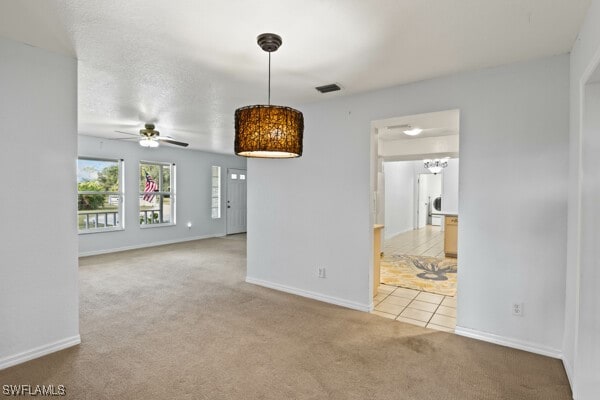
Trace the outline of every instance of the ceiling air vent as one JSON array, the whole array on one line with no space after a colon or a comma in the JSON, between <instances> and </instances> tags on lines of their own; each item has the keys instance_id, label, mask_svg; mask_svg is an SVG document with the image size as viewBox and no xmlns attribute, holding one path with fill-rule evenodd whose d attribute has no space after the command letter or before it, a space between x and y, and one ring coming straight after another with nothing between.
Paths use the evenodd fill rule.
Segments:
<instances>
[{"instance_id":1,"label":"ceiling air vent","mask_svg":"<svg viewBox=\"0 0 600 400\"><path fill-rule=\"evenodd\" d=\"M329 84L327 85L316 87L316 91L317 90L322 93L327 93L335 91L339 91L341 89L339 85L335 84Z\"/></svg>"}]
</instances>

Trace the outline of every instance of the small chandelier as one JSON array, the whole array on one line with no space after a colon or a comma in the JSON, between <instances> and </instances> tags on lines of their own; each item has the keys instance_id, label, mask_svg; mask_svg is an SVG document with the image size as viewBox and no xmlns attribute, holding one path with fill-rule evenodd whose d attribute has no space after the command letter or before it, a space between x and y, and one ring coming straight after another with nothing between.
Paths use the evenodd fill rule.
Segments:
<instances>
[{"instance_id":1,"label":"small chandelier","mask_svg":"<svg viewBox=\"0 0 600 400\"><path fill-rule=\"evenodd\" d=\"M302 156L304 123L303 114L299 111L289 107L270 105L270 87L271 53L277 50L282 43L281 37L272 33L265 33L257 36L257 42L260 47L269 54L268 97L268 105L255 105L238 108L235 112L235 154L240 156L262 158L293 158Z\"/></svg>"},{"instance_id":2,"label":"small chandelier","mask_svg":"<svg viewBox=\"0 0 600 400\"><path fill-rule=\"evenodd\" d=\"M447 156L446 158L440 159L428 159L424 160L424 167L434 174L434 175L439 173L445 168L448 166L448 162L449 158Z\"/></svg>"}]
</instances>

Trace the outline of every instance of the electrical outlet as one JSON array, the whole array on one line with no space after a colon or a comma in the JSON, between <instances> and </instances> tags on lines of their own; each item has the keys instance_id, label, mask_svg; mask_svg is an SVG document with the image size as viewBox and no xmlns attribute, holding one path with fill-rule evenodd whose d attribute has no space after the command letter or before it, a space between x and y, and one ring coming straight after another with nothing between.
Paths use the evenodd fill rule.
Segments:
<instances>
[{"instance_id":1,"label":"electrical outlet","mask_svg":"<svg viewBox=\"0 0 600 400\"><path fill-rule=\"evenodd\" d=\"M524 310L524 303L513 303L512 308L512 314L515 316L523 316Z\"/></svg>"},{"instance_id":2,"label":"electrical outlet","mask_svg":"<svg viewBox=\"0 0 600 400\"><path fill-rule=\"evenodd\" d=\"M321 278L326 278L326 268L324 267L318 267L318 277Z\"/></svg>"}]
</instances>

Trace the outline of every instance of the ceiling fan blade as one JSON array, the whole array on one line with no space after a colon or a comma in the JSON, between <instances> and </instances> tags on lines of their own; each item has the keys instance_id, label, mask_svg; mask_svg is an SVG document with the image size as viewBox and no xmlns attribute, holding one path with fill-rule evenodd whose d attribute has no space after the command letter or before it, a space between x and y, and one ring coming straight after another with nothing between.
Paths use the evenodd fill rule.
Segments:
<instances>
[{"instance_id":1,"label":"ceiling fan blade","mask_svg":"<svg viewBox=\"0 0 600 400\"><path fill-rule=\"evenodd\" d=\"M161 137L160 136L155 139L157 139L164 142L180 146L185 147L186 147L190 144L174 140L169 138Z\"/></svg>"},{"instance_id":2,"label":"ceiling fan blade","mask_svg":"<svg viewBox=\"0 0 600 400\"><path fill-rule=\"evenodd\" d=\"M107 138L107 140L139 140L139 138Z\"/></svg>"},{"instance_id":3,"label":"ceiling fan blade","mask_svg":"<svg viewBox=\"0 0 600 400\"><path fill-rule=\"evenodd\" d=\"M117 133L125 134L135 136L139 136L141 135L137 134L121 131L114 131Z\"/></svg>"}]
</instances>

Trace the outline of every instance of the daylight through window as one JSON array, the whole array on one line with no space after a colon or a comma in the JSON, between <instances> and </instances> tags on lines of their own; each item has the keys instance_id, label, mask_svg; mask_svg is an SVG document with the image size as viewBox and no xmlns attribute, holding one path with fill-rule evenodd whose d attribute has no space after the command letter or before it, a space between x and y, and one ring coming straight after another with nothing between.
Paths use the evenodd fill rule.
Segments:
<instances>
[{"instance_id":1,"label":"daylight through window","mask_svg":"<svg viewBox=\"0 0 600 400\"><path fill-rule=\"evenodd\" d=\"M213 219L217 219L221 217L221 166L212 166L212 182L211 215Z\"/></svg>"},{"instance_id":2,"label":"daylight through window","mask_svg":"<svg viewBox=\"0 0 600 400\"><path fill-rule=\"evenodd\" d=\"M78 157L77 174L78 202L78 229L80 233L85 233L106 231L123 229L123 161Z\"/></svg>"},{"instance_id":3,"label":"daylight through window","mask_svg":"<svg viewBox=\"0 0 600 400\"><path fill-rule=\"evenodd\" d=\"M167 163L141 162L139 170L139 221L141 226L152 226L169 224L171 225L175 224L175 164Z\"/></svg>"}]
</instances>

